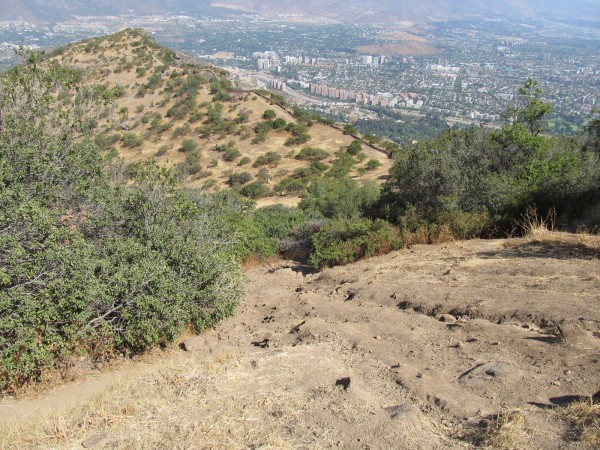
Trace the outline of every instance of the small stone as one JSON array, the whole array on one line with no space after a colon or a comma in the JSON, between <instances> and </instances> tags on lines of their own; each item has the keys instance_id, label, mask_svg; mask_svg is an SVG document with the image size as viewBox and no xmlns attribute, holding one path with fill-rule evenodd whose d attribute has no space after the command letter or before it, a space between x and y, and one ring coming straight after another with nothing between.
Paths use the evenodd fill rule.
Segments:
<instances>
[{"instance_id":1,"label":"small stone","mask_svg":"<svg viewBox=\"0 0 600 450\"><path fill-rule=\"evenodd\" d=\"M585 330L576 325L572 324L558 325L561 340L569 344L577 346L583 344L589 344L591 340L590 334Z\"/></svg>"},{"instance_id":2,"label":"small stone","mask_svg":"<svg viewBox=\"0 0 600 450\"><path fill-rule=\"evenodd\" d=\"M454 323L457 321L456 317L450 314L443 314L438 316L437 315L437 319L442 322L447 323Z\"/></svg>"},{"instance_id":3,"label":"small stone","mask_svg":"<svg viewBox=\"0 0 600 450\"><path fill-rule=\"evenodd\" d=\"M96 434L82 441L81 445L85 448L92 448L99 445L103 443L108 439L108 435L107 432L101 432L103 433Z\"/></svg>"},{"instance_id":4,"label":"small stone","mask_svg":"<svg viewBox=\"0 0 600 450\"><path fill-rule=\"evenodd\" d=\"M560 386L562 384L558 381L554 381L553 383L552 381L552 385L556 386Z\"/></svg>"}]
</instances>

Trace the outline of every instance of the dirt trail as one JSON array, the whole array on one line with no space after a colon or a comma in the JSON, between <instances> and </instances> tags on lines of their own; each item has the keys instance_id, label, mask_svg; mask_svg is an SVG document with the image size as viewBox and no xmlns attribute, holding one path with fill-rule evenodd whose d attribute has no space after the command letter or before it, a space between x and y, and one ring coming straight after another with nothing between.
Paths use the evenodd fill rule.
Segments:
<instances>
[{"instance_id":1,"label":"dirt trail","mask_svg":"<svg viewBox=\"0 0 600 450\"><path fill-rule=\"evenodd\" d=\"M575 395L590 395L600 389L600 264L597 249L569 241L495 240L421 246L314 274L293 262L280 262L247 270L248 293L236 316L211 332L184 341L188 351L173 351L150 366L133 363L116 374L101 375L94 380L65 386L44 396L44 404L52 404L63 422L34 406L36 401L0 402L0 425L8 431L0 446L26 448L81 448L81 442L95 448L338 448L361 449L417 448L469 448L474 440L463 439L489 414L517 410L523 419L518 448L587 448L568 442L568 430L550 406ZM79 409L68 413L74 402L64 400L66 393L80 393ZM10 416L41 413L10 428Z\"/></svg>"}]
</instances>

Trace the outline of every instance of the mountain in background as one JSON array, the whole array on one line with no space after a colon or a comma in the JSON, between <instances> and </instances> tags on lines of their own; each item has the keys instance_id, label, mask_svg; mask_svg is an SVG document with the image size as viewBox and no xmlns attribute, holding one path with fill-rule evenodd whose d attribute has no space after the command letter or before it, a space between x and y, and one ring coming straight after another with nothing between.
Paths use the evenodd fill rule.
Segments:
<instances>
[{"instance_id":1,"label":"mountain in background","mask_svg":"<svg viewBox=\"0 0 600 450\"><path fill-rule=\"evenodd\" d=\"M481 17L513 17L517 19L532 17L554 20L575 19L579 18L600 21L600 0L574 0L567 2L560 0L501 0L492 2L483 0L331 0L327 1L309 0L104 0L92 2L79 0L0 0L1 20L21 19L33 22L50 22L64 20L74 15L117 15L126 14L145 15L175 13L199 14L209 16L243 11L265 15L283 14L300 15L310 18L322 18L350 23L375 23L400 21L429 22Z\"/></svg>"}]
</instances>

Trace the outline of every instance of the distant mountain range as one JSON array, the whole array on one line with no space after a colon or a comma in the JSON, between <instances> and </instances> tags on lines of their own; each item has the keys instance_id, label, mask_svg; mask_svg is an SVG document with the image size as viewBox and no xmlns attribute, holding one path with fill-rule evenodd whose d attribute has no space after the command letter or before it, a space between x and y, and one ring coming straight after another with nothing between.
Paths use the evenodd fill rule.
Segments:
<instances>
[{"instance_id":1,"label":"distant mountain range","mask_svg":"<svg viewBox=\"0 0 600 450\"><path fill-rule=\"evenodd\" d=\"M225 12L233 13L242 11L268 15L281 14L300 15L310 18L324 18L341 22L370 23L404 21L423 22L440 21L479 17L534 17L550 19L566 19L581 18L600 22L600 0L494 0L298 0L99 0L95 1L71 0L0 0L0 20L10 20L21 19L36 22L50 22L63 20L75 15L118 15L130 13L138 15L164 14L178 12L207 15L221 15Z\"/></svg>"}]
</instances>

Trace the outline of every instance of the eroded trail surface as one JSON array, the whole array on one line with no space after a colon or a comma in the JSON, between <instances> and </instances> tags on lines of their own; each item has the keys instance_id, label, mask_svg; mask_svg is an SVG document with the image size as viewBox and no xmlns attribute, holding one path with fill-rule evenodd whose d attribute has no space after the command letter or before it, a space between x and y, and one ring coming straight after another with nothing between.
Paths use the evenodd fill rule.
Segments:
<instances>
[{"instance_id":1,"label":"eroded trail surface","mask_svg":"<svg viewBox=\"0 0 600 450\"><path fill-rule=\"evenodd\" d=\"M235 317L209 333L187 339L182 345L186 350L171 351L149 364L133 363L116 372L62 387L38 400L3 401L0 412L6 433L2 445L24 448L186 448L344 448L354 449L425 448L467 448L495 443L480 435L480 422L490 415L517 411L520 419L511 437L518 448L591 448L589 444L573 443L569 428L552 407L575 396L591 395L600 389L600 264L596 250L573 241L478 240L432 246L420 246L314 274L296 263L281 261L247 270L248 294ZM68 392L81 394L76 410L62 400ZM53 405L53 415L39 405Z\"/></svg>"}]
</instances>

